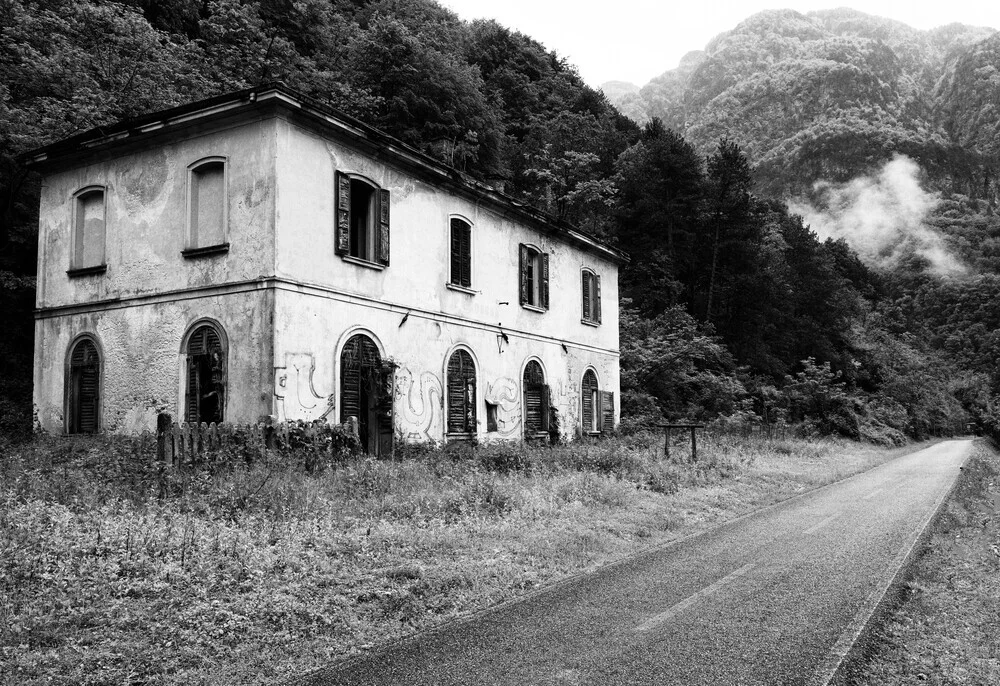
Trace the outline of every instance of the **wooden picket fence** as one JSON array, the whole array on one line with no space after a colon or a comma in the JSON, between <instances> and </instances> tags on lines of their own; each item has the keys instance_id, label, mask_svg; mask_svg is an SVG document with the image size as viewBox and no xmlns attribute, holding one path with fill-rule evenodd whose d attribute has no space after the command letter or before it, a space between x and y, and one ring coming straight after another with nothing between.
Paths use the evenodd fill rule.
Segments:
<instances>
[{"instance_id":1,"label":"wooden picket fence","mask_svg":"<svg viewBox=\"0 0 1000 686\"><path fill-rule=\"evenodd\" d=\"M290 446L290 426L285 423L270 424L264 423L240 425L224 423L177 423L171 421L169 415L160 415L156 437L156 460L171 466L191 465L225 461L237 455L249 462L262 458L267 451ZM319 425L301 424L296 427L296 439L299 444L313 443L318 447L323 438L323 431ZM356 436L358 430L356 420L351 419L344 427Z\"/></svg>"}]
</instances>

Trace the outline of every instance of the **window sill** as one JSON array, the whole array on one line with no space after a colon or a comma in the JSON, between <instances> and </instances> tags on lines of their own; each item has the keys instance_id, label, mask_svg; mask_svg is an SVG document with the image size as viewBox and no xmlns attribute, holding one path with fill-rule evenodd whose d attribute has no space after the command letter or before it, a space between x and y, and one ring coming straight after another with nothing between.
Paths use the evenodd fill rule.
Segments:
<instances>
[{"instance_id":1,"label":"window sill","mask_svg":"<svg viewBox=\"0 0 1000 686\"><path fill-rule=\"evenodd\" d=\"M101 274L107 272L107 265L104 264L87 267L70 268L66 271L67 275L72 278Z\"/></svg>"},{"instance_id":2,"label":"window sill","mask_svg":"<svg viewBox=\"0 0 1000 686\"><path fill-rule=\"evenodd\" d=\"M582 318L581 323L588 326L597 327L601 326L600 322L590 319Z\"/></svg>"},{"instance_id":3,"label":"window sill","mask_svg":"<svg viewBox=\"0 0 1000 686\"><path fill-rule=\"evenodd\" d=\"M385 265L349 255L343 255L342 260L346 262L370 269L377 271L381 271L385 269Z\"/></svg>"},{"instance_id":4,"label":"window sill","mask_svg":"<svg viewBox=\"0 0 1000 686\"><path fill-rule=\"evenodd\" d=\"M544 308L529 304L522 303L521 307L527 310L538 313L545 313L547 310Z\"/></svg>"},{"instance_id":5,"label":"window sill","mask_svg":"<svg viewBox=\"0 0 1000 686\"><path fill-rule=\"evenodd\" d=\"M445 436L449 441L469 441L474 440L475 434L471 433L446 433Z\"/></svg>"},{"instance_id":6,"label":"window sill","mask_svg":"<svg viewBox=\"0 0 1000 686\"><path fill-rule=\"evenodd\" d=\"M479 292L467 287L463 286L449 282L445 284L448 289L463 293L470 295L475 295Z\"/></svg>"},{"instance_id":7,"label":"window sill","mask_svg":"<svg viewBox=\"0 0 1000 686\"><path fill-rule=\"evenodd\" d=\"M194 248L189 248L182 250L182 255L185 259L189 259L216 255L228 253L230 246L228 242L211 246L198 247Z\"/></svg>"}]
</instances>

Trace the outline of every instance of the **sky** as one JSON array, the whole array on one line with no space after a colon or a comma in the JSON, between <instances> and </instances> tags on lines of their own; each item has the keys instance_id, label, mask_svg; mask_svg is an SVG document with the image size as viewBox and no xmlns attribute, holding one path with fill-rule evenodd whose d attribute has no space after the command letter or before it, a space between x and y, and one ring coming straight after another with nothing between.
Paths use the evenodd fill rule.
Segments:
<instances>
[{"instance_id":1,"label":"sky","mask_svg":"<svg viewBox=\"0 0 1000 686\"><path fill-rule=\"evenodd\" d=\"M793 9L802 13L845 6L842 1L790 0L777 3L726 0L655 2L648 0L616 0L612 2L529 0L437 0L464 19L493 18L503 25L534 38L578 68L581 77L593 88L612 80L629 81L639 86L677 65L682 56L690 51L702 49L715 36L734 27L748 16L766 9ZM866 13L898 20L915 28L924 30L955 22L1000 29L1000 13L990 0L907 1L867 0L849 6Z\"/></svg>"}]
</instances>

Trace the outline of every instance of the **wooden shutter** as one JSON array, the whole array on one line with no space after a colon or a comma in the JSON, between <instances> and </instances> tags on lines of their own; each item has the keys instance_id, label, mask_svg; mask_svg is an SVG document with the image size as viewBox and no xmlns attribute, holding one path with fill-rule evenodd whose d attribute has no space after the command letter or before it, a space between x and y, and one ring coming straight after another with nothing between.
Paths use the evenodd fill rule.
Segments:
<instances>
[{"instance_id":1,"label":"wooden shutter","mask_svg":"<svg viewBox=\"0 0 1000 686\"><path fill-rule=\"evenodd\" d=\"M448 362L447 381L447 433L471 433L475 431L476 423L476 387L475 368L470 354L463 350L457 350L452 355Z\"/></svg>"},{"instance_id":2,"label":"wooden shutter","mask_svg":"<svg viewBox=\"0 0 1000 686\"><path fill-rule=\"evenodd\" d=\"M199 414L199 400L201 396L199 367L197 358L189 354L187 362L187 380L186 409L185 418L188 423L198 422Z\"/></svg>"},{"instance_id":3,"label":"wooden shutter","mask_svg":"<svg viewBox=\"0 0 1000 686\"><path fill-rule=\"evenodd\" d=\"M452 284L461 285L462 266L461 261L461 248L460 225L459 220L452 219L450 225L450 270L451 268L450 281Z\"/></svg>"},{"instance_id":4,"label":"wooden shutter","mask_svg":"<svg viewBox=\"0 0 1000 686\"><path fill-rule=\"evenodd\" d=\"M589 320L591 315L591 308L590 304L591 300L590 291L590 283L591 273L584 271L582 274L582 318L585 320Z\"/></svg>"},{"instance_id":5,"label":"wooden shutter","mask_svg":"<svg viewBox=\"0 0 1000 686\"><path fill-rule=\"evenodd\" d=\"M549 307L549 254L543 253L538 256L540 263L539 306L547 310Z\"/></svg>"},{"instance_id":6,"label":"wooden shutter","mask_svg":"<svg viewBox=\"0 0 1000 686\"><path fill-rule=\"evenodd\" d=\"M361 395L361 368L359 359L346 360L342 355L341 372L341 423L347 422L350 417L356 417L360 422L362 418L360 405Z\"/></svg>"},{"instance_id":7,"label":"wooden shutter","mask_svg":"<svg viewBox=\"0 0 1000 686\"><path fill-rule=\"evenodd\" d=\"M602 319L601 296L601 279L600 275L594 275L595 292L594 295L594 310L597 323L601 323Z\"/></svg>"},{"instance_id":8,"label":"wooden shutter","mask_svg":"<svg viewBox=\"0 0 1000 686\"><path fill-rule=\"evenodd\" d=\"M541 417L542 421L541 430L548 431L549 427L549 420L551 400L550 399L550 390L549 386L543 384L540 389L541 401Z\"/></svg>"},{"instance_id":9,"label":"wooden shutter","mask_svg":"<svg viewBox=\"0 0 1000 686\"><path fill-rule=\"evenodd\" d=\"M378 222L376 238L376 261L385 266L389 266L390 252L390 192L387 190L378 190Z\"/></svg>"},{"instance_id":10,"label":"wooden shutter","mask_svg":"<svg viewBox=\"0 0 1000 686\"><path fill-rule=\"evenodd\" d=\"M581 418L582 428L585 433L593 430L594 424L594 413L596 409L594 406L594 391L597 387L596 377L592 370L588 370L584 375L581 387L582 405L582 416Z\"/></svg>"},{"instance_id":11,"label":"wooden shutter","mask_svg":"<svg viewBox=\"0 0 1000 686\"><path fill-rule=\"evenodd\" d=\"M390 366L385 366L379 369L379 380L378 397L376 402L377 414L378 455L382 457L391 457L393 453L393 445L394 431L393 427L394 391L394 368Z\"/></svg>"},{"instance_id":12,"label":"wooden shutter","mask_svg":"<svg viewBox=\"0 0 1000 686\"><path fill-rule=\"evenodd\" d=\"M463 223L461 233L461 285L465 287L471 287L471 227Z\"/></svg>"},{"instance_id":13,"label":"wooden shutter","mask_svg":"<svg viewBox=\"0 0 1000 686\"><path fill-rule=\"evenodd\" d=\"M525 367L523 378L523 391L525 410L525 433L529 436L545 430L548 424L547 419L548 412L547 393L547 388L544 383L544 376L540 365L532 359Z\"/></svg>"},{"instance_id":14,"label":"wooden shutter","mask_svg":"<svg viewBox=\"0 0 1000 686\"><path fill-rule=\"evenodd\" d=\"M69 433L96 433L99 429L99 404L100 360L95 344L89 340L81 340L72 351L70 365L70 411Z\"/></svg>"},{"instance_id":15,"label":"wooden shutter","mask_svg":"<svg viewBox=\"0 0 1000 686\"><path fill-rule=\"evenodd\" d=\"M530 250L526 245L522 244L519 247L519 281L520 303L522 305L531 303L529 290L530 272L532 265Z\"/></svg>"},{"instance_id":16,"label":"wooden shutter","mask_svg":"<svg viewBox=\"0 0 1000 686\"><path fill-rule=\"evenodd\" d=\"M610 433L614 428L614 393L609 391L605 391L601 393L601 429L602 433Z\"/></svg>"},{"instance_id":17,"label":"wooden shutter","mask_svg":"<svg viewBox=\"0 0 1000 686\"><path fill-rule=\"evenodd\" d=\"M337 171L335 175L335 204L336 218L334 247L336 255L348 255L350 250L351 202L351 192L350 179L347 175Z\"/></svg>"}]
</instances>

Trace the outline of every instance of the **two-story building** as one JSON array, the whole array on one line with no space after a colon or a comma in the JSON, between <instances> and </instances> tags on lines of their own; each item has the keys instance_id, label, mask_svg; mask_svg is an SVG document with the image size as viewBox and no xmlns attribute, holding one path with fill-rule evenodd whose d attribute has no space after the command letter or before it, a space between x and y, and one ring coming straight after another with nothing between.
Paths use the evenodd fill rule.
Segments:
<instances>
[{"instance_id":1,"label":"two-story building","mask_svg":"<svg viewBox=\"0 0 1000 686\"><path fill-rule=\"evenodd\" d=\"M32 152L25 161L43 175L40 210L34 381L34 401L41 428L54 433L153 430L159 411L184 421L248 423L271 414L281 420L358 418L362 442L370 452L383 452L391 442L510 439L545 435L556 426L564 439L613 427L618 417L618 270L626 256L587 234L561 224L373 129L276 84L205 100L91 131Z\"/></svg>"}]
</instances>

